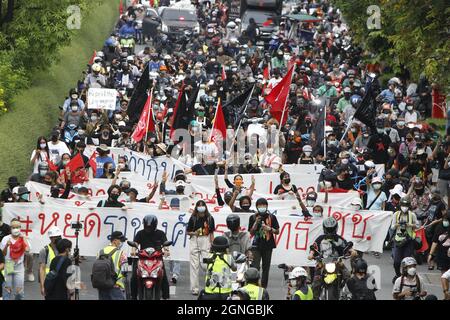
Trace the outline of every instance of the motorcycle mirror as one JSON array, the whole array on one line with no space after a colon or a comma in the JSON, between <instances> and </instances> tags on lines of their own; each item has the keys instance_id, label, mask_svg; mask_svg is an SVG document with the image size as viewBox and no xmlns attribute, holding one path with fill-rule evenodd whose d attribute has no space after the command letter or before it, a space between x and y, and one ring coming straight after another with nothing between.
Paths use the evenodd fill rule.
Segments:
<instances>
[{"instance_id":1,"label":"motorcycle mirror","mask_svg":"<svg viewBox=\"0 0 450 320\"><path fill-rule=\"evenodd\" d=\"M132 241L127 241L127 244L131 247L138 248L139 247L137 243Z\"/></svg>"},{"instance_id":2,"label":"motorcycle mirror","mask_svg":"<svg viewBox=\"0 0 450 320\"><path fill-rule=\"evenodd\" d=\"M287 266L284 262L283 264L279 264L278 267L278 268L283 269L287 269Z\"/></svg>"},{"instance_id":3,"label":"motorcycle mirror","mask_svg":"<svg viewBox=\"0 0 450 320\"><path fill-rule=\"evenodd\" d=\"M167 247L172 245L173 243L173 241L167 241L163 243L163 247Z\"/></svg>"},{"instance_id":4,"label":"motorcycle mirror","mask_svg":"<svg viewBox=\"0 0 450 320\"><path fill-rule=\"evenodd\" d=\"M315 251L315 249L314 245L310 245L310 250Z\"/></svg>"}]
</instances>

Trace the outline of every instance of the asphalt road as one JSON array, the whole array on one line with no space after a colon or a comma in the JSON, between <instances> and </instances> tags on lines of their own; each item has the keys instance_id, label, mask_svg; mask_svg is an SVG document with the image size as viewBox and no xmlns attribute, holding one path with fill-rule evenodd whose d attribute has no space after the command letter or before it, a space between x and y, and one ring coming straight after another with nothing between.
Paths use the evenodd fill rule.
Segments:
<instances>
[{"instance_id":1,"label":"asphalt road","mask_svg":"<svg viewBox=\"0 0 450 320\"><path fill-rule=\"evenodd\" d=\"M378 284L380 290L376 292L377 299L384 300L392 300L392 280L394 272L389 250L381 255L379 259L367 254L365 257L369 265L369 270L376 270L375 277L382 284ZM178 300L193 300L197 298L191 294L189 282L189 262L181 262L181 275L176 285L171 288L171 299ZM442 299L442 290L440 284L440 272L436 270L429 271L425 263L417 268L420 275L424 277L426 289L429 294L434 294L440 299ZM98 300L97 290L91 287L90 277L92 265L94 258L89 256L86 260L81 262L81 276L82 280L86 285L86 289L80 291L80 300ZM284 300L286 291L283 285L283 278L281 270L273 265L270 272L268 291L272 300ZM44 300L40 293L39 286L36 281L31 283L27 282L25 285L25 298L33 300ZM37 276L37 259L35 259L34 275ZM82 254L82 247L80 249Z\"/></svg>"}]
</instances>

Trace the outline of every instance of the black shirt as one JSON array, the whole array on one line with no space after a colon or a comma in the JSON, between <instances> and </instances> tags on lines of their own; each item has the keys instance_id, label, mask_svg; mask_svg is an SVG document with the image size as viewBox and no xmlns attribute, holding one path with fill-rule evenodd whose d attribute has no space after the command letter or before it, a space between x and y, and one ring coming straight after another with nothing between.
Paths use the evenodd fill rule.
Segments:
<instances>
[{"instance_id":1,"label":"black shirt","mask_svg":"<svg viewBox=\"0 0 450 320\"><path fill-rule=\"evenodd\" d=\"M442 224L443 223L439 223L435 230L433 238L433 242L437 244L437 250L435 251L436 257L435 257L438 269L446 269L450 267L450 258L448 255L448 250L450 250L450 227L444 228Z\"/></svg>"},{"instance_id":2,"label":"black shirt","mask_svg":"<svg viewBox=\"0 0 450 320\"><path fill-rule=\"evenodd\" d=\"M213 232L214 232L215 228L215 222L213 217L211 216L199 217L192 215L188 221L187 232L194 232L199 229L201 229L201 235L208 235Z\"/></svg>"},{"instance_id":3,"label":"black shirt","mask_svg":"<svg viewBox=\"0 0 450 320\"><path fill-rule=\"evenodd\" d=\"M4 264L5 262L5 258L3 254L2 250L0 250L0 264ZM0 274L0 288L1 286L1 285L4 281L3 273L1 271ZM0 297L2 297L2 290L0 290Z\"/></svg>"},{"instance_id":4,"label":"black shirt","mask_svg":"<svg viewBox=\"0 0 450 320\"><path fill-rule=\"evenodd\" d=\"M256 246L259 250L272 249L276 248L276 244L274 238L273 232L267 232L263 231L262 226L262 222L260 226L256 231L253 240L253 246ZM269 213L264 221L265 224L275 229L279 229L279 224L275 215ZM248 230L252 230L254 223L255 225L256 218L259 213L250 216Z\"/></svg>"},{"instance_id":5,"label":"black shirt","mask_svg":"<svg viewBox=\"0 0 450 320\"><path fill-rule=\"evenodd\" d=\"M73 264L70 259L64 256L57 255L52 261L50 265L50 270L56 270L57 265L60 260L64 259L58 273L55 284L54 291L44 297L47 300L69 300L69 297L66 282L67 284L67 279L72 275L67 273L67 268Z\"/></svg>"},{"instance_id":6,"label":"black shirt","mask_svg":"<svg viewBox=\"0 0 450 320\"><path fill-rule=\"evenodd\" d=\"M274 191L274 194L277 195L281 189L283 192L280 194L284 194L290 192L288 191L293 191L295 194L297 191L297 187L295 185L291 185L291 188L287 189L282 184L278 184L280 185L277 185Z\"/></svg>"},{"instance_id":7,"label":"black shirt","mask_svg":"<svg viewBox=\"0 0 450 320\"><path fill-rule=\"evenodd\" d=\"M192 167L192 171L197 175L214 175L216 167L216 165L215 163L211 165L205 165L197 164Z\"/></svg>"},{"instance_id":8,"label":"black shirt","mask_svg":"<svg viewBox=\"0 0 450 320\"><path fill-rule=\"evenodd\" d=\"M238 173L241 174L248 174L261 173L261 169L252 165L246 165L242 164L240 165L239 166Z\"/></svg>"},{"instance_id":9,"label":"black shirt","mask_svg":"<svg viewBox=\"0 0 450 320\"><path fill-rule=\"evenodd\" d=\"M330 257L328 256L338 257L344 255L344 250L347 245L347 241L340 236L335 234L336 235L322 235L318 237L315 241L313 245L318 248L318 251L324 254L324 257Z\"/></svg>"},{"instance_id":10,"label":"black shirt","mask_svg":"<svg viewBox=\"0 0 450 320\"><path fill-rule=\"evenodd\" d=\"M388 135L384 134L376 134L372 136L371 136L368 143L367 147L371 149L372 151L373 158L373 162L376 164L384 164L388 161L389 157L387 151L389 146L391 142L391 140Z\"/></svg>"},{"instance_id":11,"label":"black shirt","mask_svg":"<svg viewBox=\"0 0 450 320\"><path fill-rule=\"evenodd\" d=\"M0 201L3 202L14 202L12 191L8 188L3 190L0 195Z\"/></svg>"},{"instance_id":12,"label":"black shirt","mask_svg":"<svg viewBox=\"0 0 450 320\"><path fill-rule=\"evenodd\" d=\"M97 205L97 207L116 207L120 208L125 206L125 204L121 202L116 201L112 201L109 199L107 200L101 200Z\"/></svg>"},{"instance_id":13,"label":"black shirt","mask_svg":"<svg viewBox=\"0 0 450 320\"><path fill-rule=\"evenodd\" d=\"M342 180L337 179L337 186L342 189L349 190L353 189L353 185L352 181L348 175L344 180L340 181Z\"/></svg>"},{"instance_id":14,"label":"black shirt","mask_svg":"<svg viewBox=\"0 0 450 320\"><path fill-rule=\"evenodd\" d=\"M167 239L166 234L162 231L158 229L154 232L147 232L144 230L139 230L135 236L134 241L140 245L140 249L145 249L150 247L154 248L158 248L162 246L163 243L167 241Z\"/></svg>"},{"instance_id":15,"label":"black shirt","mask_svg":"<svg viewBox=\"0 0 450 320\"><path fill-rule=\"evenodd\" d=\"M297 164L298 161L302 153L302 151L303 145L295 142L289 142L286 147L285 151L286 157L286 163L289 164Z\"/></svg>"},{"instance_id":16,"label":"black shirt","mask_svg":"<svg viewBox=\"0 0 450 320\"><path fill-rule=\"evenodd\" d=\"M375 293L376 289L369 289L368 286L369 282L371 284L371 288L375 286L375 279L371 276L367 275L361 279L357 278L356 276L352 276L347 282L347 286L349 290L352 295L352 300L376 300Z\"/></svg>"},{"instance_id":17,"label":"black shirt","mask_svg":"<svg viewBox=\"0 0 450 320\"><path fill-rule=\"evenodd\" d=\"M11 234L11 229L9 225L4 223L0 226L0 241L6 236L10 234Z\"/></svg>"}]
</instances>

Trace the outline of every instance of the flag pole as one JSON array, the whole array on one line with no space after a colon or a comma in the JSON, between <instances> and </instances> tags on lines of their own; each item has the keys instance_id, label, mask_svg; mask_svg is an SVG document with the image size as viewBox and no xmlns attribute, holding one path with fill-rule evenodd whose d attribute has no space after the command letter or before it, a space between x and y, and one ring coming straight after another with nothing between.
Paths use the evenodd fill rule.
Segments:
<instances>
[{"instance_id":1,"label":"flag pole","mask_svg":"<svg viewBox=\"0 0 450 320\"><path fill-rule=\"evenodd\" d=\"M326 146L327 142L326 137L327 139L326 134L326 105L324 105L324 124L323 131L324 135L323 139L324 149L324 157L326 157Z\"/></svg>"},{"instance_id":2,"label":"flag pole","mask_svg":"<svg viewBox=\"0 0 450 320\"><path fill-rule=\"evenodd\" d=\"M352 117L350 118L347 126L346 129L343 134L339 142L341 142L344 138L348 132L352 123L353 123L354 116L350 116Z\"/></svg>"},{"instance_id":3,"label":"flag pole","mask_svg":"<svg viewBox=\"0 0 450 320\"><path fill-rule=\"evenodd\" d=\"M242 116L241 119L239 123L238 127L235 132L232 145L230 146L229 153L231 153L231 149L232 149L235 143L235 139L236 139L240 128L242 124ZM245 107L242 113L243 114L245 114L246 111L248 106L248 103L253 93L255 86L254 84L253 87L245 103Z\"/></svg>"},{"instance_id":4,"label":"flag pole","mask_svg":"<svg viewBox=\"0 0 450 320\"><path fill-rule=\"evenodd\" d=\"M146 127L145 142L146 143L148 135L148 128L150 119L150 115L152 112L151 113L152 108L151 110L152 106L151 104L152 102L152 98L154 86L152 86L150 94L150 100L149 111L147 116Z\"/></svg>"}]
</instances>

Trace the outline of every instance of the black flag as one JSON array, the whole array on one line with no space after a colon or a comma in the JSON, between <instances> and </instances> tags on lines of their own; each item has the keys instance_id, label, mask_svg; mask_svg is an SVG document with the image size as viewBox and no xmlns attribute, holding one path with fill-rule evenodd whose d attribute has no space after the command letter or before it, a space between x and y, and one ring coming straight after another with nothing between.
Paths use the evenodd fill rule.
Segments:
<instances>
[{"instance_id":1,"label":"black flag","mask_svg":"<svg viewBox=\"0 0 450 320\"><path fill-rule=\"evenodd\" d=\"M236 125L240 120L243 115L246 105L248 102L253 91L254 86L251 86L241 94L237 96L230 101L223 105L223 111L225 119L227 125L232 125L236 126Z\"/></svg>"},{"instance_id":2,"label":"black flag","mask_svg":"<svg viewBox=\"0 0 450 320\"><path fill-rule=\"evenodd\" d=\"M135 123L138 121L148 96L147 90L151 89L150 88L149 67L148 62L147 65L143 72L141 77L133 92L132 96L129 102L127 112L131 123Z\"/></svg>"},{"instance_id":3,"label":"black flag","mask_svg":"<svg viewBox=\"0 0 450 320\"><path fill-rule=\"evenodd\" d=\"M195 105L197 97L199 92L200 87L198 84L192 91L188 99L185 91L181 92L181 97L178 105L176 109L176 113L174 115L171 132L172 134L173 130L182 128L184 129L188 129L189 123L194 119L195 115Z\"/></svg>"},{"instance_id":4,"label":"black flag","mask_svg":"<svg viewBox=\"0 0 450 320\"><path fill-rule=\"evenodd\" d=\"M376 105L375 102L376 94L373 89L373 86L375 79L374 77L369 77L365 87L366 91L364 96L360 104L357 108L353 117L364 123L367 127L371 128L372 132L375 132Z\"/></svg>"}]
</instances>

